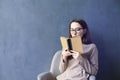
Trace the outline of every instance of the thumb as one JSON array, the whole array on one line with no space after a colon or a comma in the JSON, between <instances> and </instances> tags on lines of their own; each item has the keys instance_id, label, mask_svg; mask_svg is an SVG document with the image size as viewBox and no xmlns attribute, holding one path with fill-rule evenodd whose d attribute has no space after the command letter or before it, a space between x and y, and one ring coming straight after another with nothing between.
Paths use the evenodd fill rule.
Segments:
<instances>
[{"instance_id":1,"label":"thumb","mask_svg":"<svg viewBox=\"0 0 120 80\"><path fill-rule=\"evenodd\" d=\"M79 54L77 54L73 53L72 55L74 59L77 59L79 56Z\"/></svg>"}]
</instances>

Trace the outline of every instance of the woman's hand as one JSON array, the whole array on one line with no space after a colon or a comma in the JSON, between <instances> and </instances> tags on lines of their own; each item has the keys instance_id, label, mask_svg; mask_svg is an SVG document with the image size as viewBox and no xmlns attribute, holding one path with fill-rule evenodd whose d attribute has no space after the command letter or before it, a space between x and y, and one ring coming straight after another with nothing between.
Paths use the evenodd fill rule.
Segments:
<instances>
[{"instance_id":1,"label":"woman's hand","mask_svg":"<svg viewBox=\"0 0 120 80\"><path fill-rule=\"evenodd\" d=\"M80 52L78 52L71 50L72 55L74 59L79 59L77 58L81 57Z\"/></svg>"},{"instance_id":2,"label":"woman's hand","mask_svg":"<svg viewBox=\"0 0 120 80\"><path fill-rule=\"evenodd\" d=\"M62 50L62 57L65 62L67 61L68 56L71 56L72 54L67 48L66 50Z\"/></svg>"}]
</instances>

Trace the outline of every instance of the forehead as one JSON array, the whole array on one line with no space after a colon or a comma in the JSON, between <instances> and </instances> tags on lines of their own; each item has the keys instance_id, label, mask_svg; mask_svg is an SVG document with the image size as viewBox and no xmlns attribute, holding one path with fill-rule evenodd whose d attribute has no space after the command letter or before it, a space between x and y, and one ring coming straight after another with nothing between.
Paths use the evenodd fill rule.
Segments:
<instances>
[{"instance_id":1,"label":"forehead","mask_svg":"<svg viewBox=\"0 0 120 80\"><path fill-rule=\"evenodd\" d=\"M82 28L82 27L79 23L75 22L72 22L71 24L71 28Z\"/></svg>"}]
</instances>

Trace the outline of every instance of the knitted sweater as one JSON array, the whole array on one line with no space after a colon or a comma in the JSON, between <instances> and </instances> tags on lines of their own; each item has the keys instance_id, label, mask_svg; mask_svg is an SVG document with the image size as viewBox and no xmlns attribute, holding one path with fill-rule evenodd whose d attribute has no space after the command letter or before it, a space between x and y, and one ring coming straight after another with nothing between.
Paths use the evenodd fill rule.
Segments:
<instances>
[{"instance_id":1,"label":"knitted sweater","mask_svg":"<svg viewBox=\"0 0 120 80\"><path fill-rule=\"evenodd\" d=\"M81 54L82 58L74 59L73 58L68 60L67 62L63 62L63 59L61 55L61 58L59 68L59 69L61 73L61 74L57 76L57 80L87 80L88 76L91 75L96 75L98 70L98 52L97 48L95 44L83 44L83 53Z\"/></svg>"}]
</instances>

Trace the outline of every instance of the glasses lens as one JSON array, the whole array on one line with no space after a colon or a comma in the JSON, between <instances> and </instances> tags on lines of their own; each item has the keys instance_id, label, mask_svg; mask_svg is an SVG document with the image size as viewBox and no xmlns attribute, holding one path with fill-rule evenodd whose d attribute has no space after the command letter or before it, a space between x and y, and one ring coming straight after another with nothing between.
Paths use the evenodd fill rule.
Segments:
<instances>
[{"instance_id":1,"label":"glasses lens","mask_svg":"<svg viewBox=\"0 0 120 80\"><path fill-rule=\"evenodd\" d=\"M77 28L75 29L70 29L70 31L74 32L75 31L79 31L84 28Z\"/></svg>"}]
</instances>

